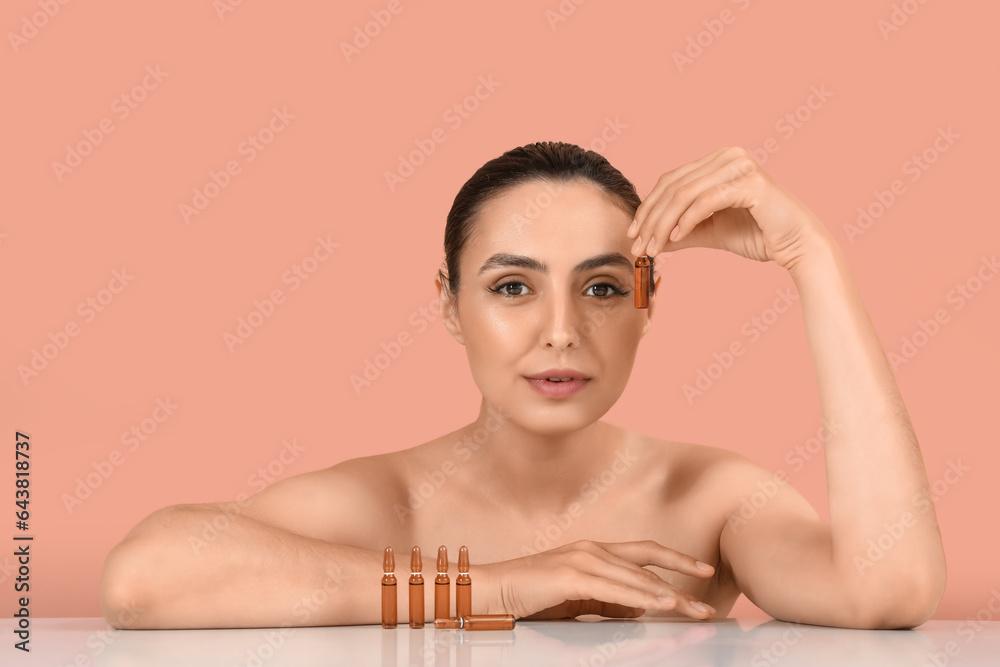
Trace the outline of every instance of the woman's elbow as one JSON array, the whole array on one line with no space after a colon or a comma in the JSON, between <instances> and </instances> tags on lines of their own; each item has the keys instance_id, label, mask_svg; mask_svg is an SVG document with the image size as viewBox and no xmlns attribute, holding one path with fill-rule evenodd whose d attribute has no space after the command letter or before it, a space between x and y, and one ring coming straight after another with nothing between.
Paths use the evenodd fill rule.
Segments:
<instances>
[{"instance_id":1,"label":"woman's elbow","mask_svg":"<svg viewBox=\"0 0 1000 667\"><path fill-rule=\"evenodd\" d=\"M138 578L134 576L136 561L135 545L127 541L115 546L105 560L102 570L99 588L99 601L103 616L112 627L118 629L132 629L138 627L138 622L143 610L143 604L140 599L139 583Z\"/></svg>"},{"instance_id":2,"label":"woman's elbow","mask_svg":"<svg viewBox=\"0 0 1000 667\"><path fill-rule=\"evenodd\" d=\"M930 620L936 611L943 596L945 582L942 572L942 577L930 576L895 587L892 595L881 596L886 603L871 610L871 614L867 615L862 624L868 629L888 630L893 629L912 629Z\"/></svg>"}]
</instances>

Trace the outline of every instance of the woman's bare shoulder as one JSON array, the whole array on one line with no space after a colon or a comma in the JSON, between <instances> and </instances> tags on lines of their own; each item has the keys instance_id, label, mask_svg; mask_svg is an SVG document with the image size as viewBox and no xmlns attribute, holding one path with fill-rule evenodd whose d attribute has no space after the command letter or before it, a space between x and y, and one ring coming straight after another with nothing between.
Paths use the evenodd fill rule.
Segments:
<instances>
[{"instance_id":1,"label":"woman's bare shoulder","mask_svg":"<svg viewBox=\"0 0 1000 667\"><path fill-rule=\"evenodd\" d=\"M327 467L299 474L274 483L242 502L242 514L304 535L361 546L370 534L372 525L391 526L395 505L406 502L406 472L410 465L414 448L349 458Z\"/></svg>"},{"instance_id":2,"label":"woman's bare shoulder","mask_svg":"<svg viewBox=\"0 0 1000 667\"><path fill-rule=\"evenodd\" d=\"M640 436L647 440L648 446L660 448L667 454L674 458L676 462L697 466L711 466L717 464L727 464L733 466L750 465L755 466L759 465L742 453L725 447L682 441L676 441L654 438L650 436Z\"/></svg>"},{"instance_id":3,"label":"woman's bare shoulder","mask_svg":"<svg viewBox=\"0 0 1000 667\"><path fill-rule=\"evenodd\" d=\"M674 441L640 435L639 441L652 460L660 463L669 474L667 479L671 486L681 485L689 487L694 485L722 496L742 493L746 487L765 477L770 477L774 474L742 453L723 447L683 441Z\"/></svg>"},{"instance_id":4,"label":"woman's bare shoulder","mask_svg":"<svg viewBox=\"0 0 1000 667\"><path fill-rule=\"evenodd\" d=\"M736 460L744 457L736 452L720 447L684 441L678 441L663 439L636 433L638 444L653 456L663 457L675 465L692 466L709 466L715 463Z\"/></svg>"}]
</instances>

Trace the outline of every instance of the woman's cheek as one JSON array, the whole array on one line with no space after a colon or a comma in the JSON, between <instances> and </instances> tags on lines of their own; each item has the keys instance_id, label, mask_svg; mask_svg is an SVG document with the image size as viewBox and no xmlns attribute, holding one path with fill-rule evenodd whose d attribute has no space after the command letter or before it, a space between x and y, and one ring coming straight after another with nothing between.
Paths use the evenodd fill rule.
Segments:
<instances>
[{"instance_id":1,"label":"woman's cheek","mask_svg":"<svg viewBox=\"0 0 1000 667\"><path fill-rule=\"evenodd\" d=\"M501 308L488 311L485 324L491 337L503 339L508 339L518 330L510 312L504 312Z\"/></svg>"}]
</instances>

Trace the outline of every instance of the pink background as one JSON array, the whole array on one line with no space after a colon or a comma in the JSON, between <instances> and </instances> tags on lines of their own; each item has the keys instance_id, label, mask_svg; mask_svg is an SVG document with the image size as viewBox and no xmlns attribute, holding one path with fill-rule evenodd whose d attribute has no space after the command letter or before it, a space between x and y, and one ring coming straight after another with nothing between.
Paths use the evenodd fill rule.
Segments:
<instances>
[{"instance_id":1,"label":"pink background","mask_svg":"<svg viewBox=\"0 0 1000 667\"><path fill-rule=\"evenodd\" d=\"M7 509L0 536L11 545L15 430L31 435L32 613L37 616L97 616L99 571L106 553L140 518L168 504L229 500L264 488L258 468L279 479L363 455L409 448L472 421L480 400L463 350L430 312L446 214L459 187L481 164L508 149L537 140L563 140L598 149L646 194L661 173L729 144L757 150L773 139L763 168L819 215L844 249L883 345L893 353L941 308L949 318L896 372L936 490L949 567L948 590L935 618L959 620L984 608L1000 578L996 565L997 397L1000 279L975 283L981 260L1000 251L994 195L997 183L997 4L940 2L895 4L899 29L883 35L878 23L892 21L893 2L584 2L552 27L559 2L434 2L383 2L287 3L244 2L221 15L211 3L70 2L48 18L38 0L9 0L2 11L3 171L0 264L5 319L0 364L0 431L6 452L0 494ZM797 470L788 457L820 428L819 400L799 303L752 343L741 328L793 284L785 271L717 251L697 249L659 256L665 287L653 329L641 345L630 385L606 420L653 436L732 448L787 476L824 516L828 516L822 451ZM680 391L737 339L748 350L693 404ZM246 341L229 351L224 336L276 289L284 299ZM412 342L359 394L349 380L404 332ZM384 176L439 127L444 140L393 190ZM188 223L179 210L232 160L239 170ZM904 189L853 243L845 229L897 179ZM339 246L298 285L282 277L314 252L319 237ZM349 63L340 49L372 20L372 10L392 18ZM276 108L292 115L252 159L240 143L269 126ZM13 548L0 548L3 605L13 607ZM89 154L59 176L53 166L80 143ZM926 150L934 162L915 182L906 162ZM969 281L978 292L960 308L948 293ZM674 59L692 39L704 46L680 69ZM959 136L940 154L932 148L940 127ZM45 347L50 357L38 375L20 376ZM145 440L122 443L122 433L145 422ZM763 616L742 597L733 616ZM178 406L160 423L157 399ZM498 85L473 99L481 77ZM468 101L467 119L445 112ZM951 461L970 470L946 479ZM812 89L831 94L808 108ZM131 277L123 288L112 277L121 270ZM105 300L91 315L86 299ZM293 457L284 440L305 449ZM77 336L57 335L75 323Z\"/></svg>"}]
</instances>

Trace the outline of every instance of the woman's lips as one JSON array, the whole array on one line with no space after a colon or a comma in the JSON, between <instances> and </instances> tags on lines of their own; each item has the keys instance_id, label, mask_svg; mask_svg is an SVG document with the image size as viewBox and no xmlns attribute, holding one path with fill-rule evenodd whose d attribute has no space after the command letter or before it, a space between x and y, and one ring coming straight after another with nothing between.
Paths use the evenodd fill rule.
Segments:
<instances>
[{"instance_id":1,"label":"woman's lips","mask_svg":"<svg viewBox=\"0 0 1000 667\"><path fill-rule=\"evenodd\" d=\"M589 380L574 380L555 382L547 380L541 380L525 378L531 387L546 397L555 398L563 398L575 394L585 386Z\"/></svg>"}]
</instances>

